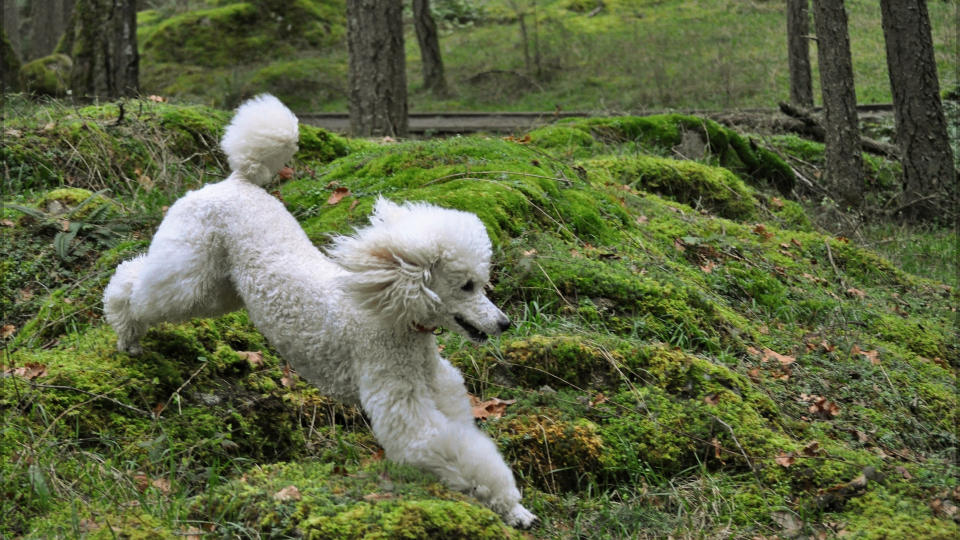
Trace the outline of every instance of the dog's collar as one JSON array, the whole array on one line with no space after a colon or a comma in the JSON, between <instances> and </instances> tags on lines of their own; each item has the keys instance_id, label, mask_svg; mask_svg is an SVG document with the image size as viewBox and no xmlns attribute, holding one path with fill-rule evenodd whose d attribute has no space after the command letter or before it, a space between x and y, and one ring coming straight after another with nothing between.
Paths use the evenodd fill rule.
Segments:
<instances>
[{"instance_id":1,"label":"dog's collar","mask_svg":"<svg viewBox=\"0 0 960 540\"><path fill-rule=\"evenodd\" d=\"M439 335L443 332L442 328L436 327L426 327L415 322L411 323L413 329L418 332L423 333L431 333L435 335Z\"/></svg>"}]
</instances>

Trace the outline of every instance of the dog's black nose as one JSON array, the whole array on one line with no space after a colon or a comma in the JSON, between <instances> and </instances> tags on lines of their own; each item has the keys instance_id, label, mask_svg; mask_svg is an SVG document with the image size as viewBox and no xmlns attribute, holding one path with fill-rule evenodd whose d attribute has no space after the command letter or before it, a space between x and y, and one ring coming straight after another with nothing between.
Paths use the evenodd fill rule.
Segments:
<instances>
[{"instance_id":1,"label":"dog's black nose","mask_svg":"<svg viewBox=\"0 0 960 540\"><path fill-rule=\"evenodd\" d=\"M498 323L497 323L501 331L505 331L511 326L511 322L509 318L504 317L504 318L499 320Z\"/></svg>"}]
</instances>

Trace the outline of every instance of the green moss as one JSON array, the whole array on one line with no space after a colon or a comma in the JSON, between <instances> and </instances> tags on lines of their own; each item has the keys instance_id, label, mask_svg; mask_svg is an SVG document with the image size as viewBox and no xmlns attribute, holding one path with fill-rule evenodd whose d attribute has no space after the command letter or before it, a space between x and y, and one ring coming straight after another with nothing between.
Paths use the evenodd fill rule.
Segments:
<instances>
[{"instance_id":1,"label":"green moss","mask_svg":"<svg viewBox=\"0 0 960 540\"><path fill-rule=\"evenodd\" d=\"M237 524L266 535L293 535L314 538L515 538L517 533L505 527L495 514L475 502L448 491L419 471L391 464L375 463L366 467L343 466L308 461L303 463L283 463L247 471L242 479L232 481L201 496L192 507L193 518L205 520L215 517L217 523ZM284 488L290 493L290 486L296 487L296 496L285 500L278 496Z\"/></svg>"},{"instance_id":2,"label":"green moss","mask_svg":"<svg viewBox=\"0 0 960 540\"><path fill-rule=\"evenodd\" d=\"M851 537L865 539L910 538L948 539L956 538L960 531L960 527L955 521L934 517L931 508L927 505L910 498L905 498L882 487L878 487L871 490L864 495L850 500L841 518L844 522L844 529Z\"/></svg>"},{"instance_id":3,"label":"green moss","mask_svg":"<svg viewBox=\"0 0 960 540\"><path fill-rule=\"evenodd\" d=\"M290 60L272 62L253 73L244 86L244 94L251 95L264 92L273 93L294 111L321 111L327 102L344 99L346 88L346 66L344 62L325 58L306 57Z\"/></svg>"},{"instance_id":4,"label":"green moss","mask_svg":"<svg viewBox=\"0 0 960 540\"><path fill-rule=\"evenodd\" d=\"M705 165L691 161L684 161L648 156L636 156L617 158L599 158L583 162L584 168L591 172L601 171L600 178L653 192L694 207L701 207L720 216L740 220L755 219L757 204L751 189L727 169Z\"/></svg>"},{"instance_id":5,"label":"green moss","mask_svg":"<svg viewBox=\"0 0 960 540\"><path fill-rule=\"evenodd\" d=\"M632 117L569 119L560 122L559 127L542 128L531 133L531 142L544 144L546 149L558 150L569 155L578 155L578 149L593 145L594 139L601 141L608 146L621 147L625 145L635 145L646 152L664 152L681 144L685 132L695 133L702 138L709 153L720 165L743 175L759 185L771 185L787 195L791 190L796 180L789 166L774 153L709 119L675 114ZM593 134L592 139L574 135L575 130Z\"/></svg>"},{"instance_id":6,"label":"green moss","mask_svg":"<svg viewBox=\"0 0 960 540\"><path fill-rule=\"evenodd\" d=\"M156 10L140 14L138 30L142 62L142 83L152 91L197 96L201 101L222 106L236 106L243 97L266 90L275 91L288 102L298 107L318 103L320 90L331 80L328 76L318 80L316 68L322 70L329 66L329 62L317 64L316 53L340 46L345 34L344 7L340 0L299 0L288 2L277 0L262 0L255 2L219 2L212 7L164 16ZM243 66L237 66L236 58L244 58ZM328 88L336 94L341 92L334 86ZM273 60L281 61L271 66Z\"/></svg>"},{"instance_id":7,"label":"green moss","mask_svg":"<svg viewBox=\"0 0 960 540\"><path fill-rule=\"evenodd\" d=\"M58 97L65 96L69 87L70 75L73 63L68 55L56 53L26 63L20 69L19 73L25 90L43 95Z\"/></svg>"}]
</instances>

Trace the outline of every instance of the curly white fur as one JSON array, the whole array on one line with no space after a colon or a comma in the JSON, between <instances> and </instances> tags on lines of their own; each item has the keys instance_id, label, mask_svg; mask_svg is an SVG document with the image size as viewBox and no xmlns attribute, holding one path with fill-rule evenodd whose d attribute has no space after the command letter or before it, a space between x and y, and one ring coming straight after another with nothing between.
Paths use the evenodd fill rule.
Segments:
<instances>
[{"instance_id":1,"label":"curly white fur","mask_svg":"<svg viewBox=\"0 0 960 540\"><path fill-rule=\"evenodd\" d=\"M371 418L373 431L389 458L435 472L451 487L473 494L514 526L529 526L537 518L522 506L514 478L492 441L475 426L461 373L438 354L436 339L428 330L439 325L454 329L478 342L504 331L510 320L482 293L489 276L490 242L482 222L474 214L417 203L399 205L382 198L376 202L370 225L349 236L336 238L327 257L315 247L283 204L260 187L295 153L298 134L297 118L275 98L264 94L240 106L221 142L233 171L227 179L187 194L170 207L146 254L120 264L104 293L105 316L118 334L118 349L133 354L140 352L140 337L154 324L222 314L245 306L256 326L301 376L332 396L360 404Z\"/></svg>"}]
</instances>

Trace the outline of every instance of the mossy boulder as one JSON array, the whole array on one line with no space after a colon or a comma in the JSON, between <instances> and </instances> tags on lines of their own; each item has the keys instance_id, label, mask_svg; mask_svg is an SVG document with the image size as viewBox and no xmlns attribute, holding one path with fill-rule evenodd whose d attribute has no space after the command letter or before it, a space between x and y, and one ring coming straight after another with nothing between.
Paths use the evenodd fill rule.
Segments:
<instances>
[{"instance_id":1,"label":"mossy boulder","mask_svg":"<svg viewBox=\"0 0 960 540\"><path fill-rule=\"evenodd\" d=\"M59 53L56 53L27 62L19 70L23 88L27 91L42 95L57 97L62 97L67 95L73 63L69 56Z\"/></svg>"}]
</instances>

